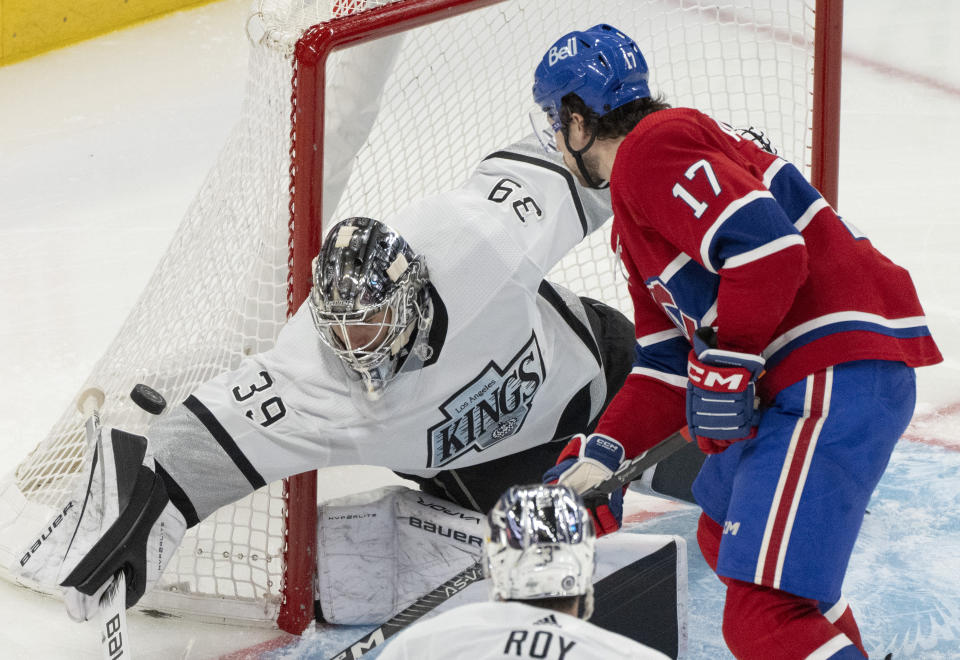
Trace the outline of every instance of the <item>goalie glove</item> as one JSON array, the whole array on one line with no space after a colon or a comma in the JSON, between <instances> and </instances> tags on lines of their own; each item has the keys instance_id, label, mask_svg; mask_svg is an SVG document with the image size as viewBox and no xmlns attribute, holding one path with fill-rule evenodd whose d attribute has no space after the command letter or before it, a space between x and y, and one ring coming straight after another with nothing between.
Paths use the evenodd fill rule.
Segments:
<instances>
[{"instance_id":1,"label":"goalie glove","mask_svg":"<svg viewBox=\"0 0 960 660\"><path fill-rule=\"evenodd\" d=\"M687 425L704 453L718 453L734 442L754 437L761 414L757 409L755 393L757 379L763 375L765 360L759 355L716 349L716 332L710 327L704 327L697 330L693 338L693 349L689 355L686 406Z\"/></svg>"},{"instance_id":2,"label":"goalie glove","mask_svg":"<svg viewBox=\"0 0 960 660\"><path fill-rule=\"evenodd\" d=\"M599 434L591 434L588 439L581 433L572 438L558 458L557 464L544 473L543 483L560 483L568 486L582 494L589 489L610 477L620 465L624 457L624 450L621 444L613 438ZM589 498L584 502L593 520L597 537L619 530L622 523L623 499L624 489L616 489L609 497L601 495Z\"/></svg>"},{"instance_id":3,"label":"goalie glove","mask_svg":"<svg viewBox=\"0 0 960 660\"><path fill-rule=\"evenodd\" d=\"M149 452L147 438L115 429L103 429L97 442L87 477L85 494L68 505L65 518L31 556L21 559L22 574L42 582L51 576L65 588L64 600L69 616L76 621L88 620L98 613L100 597L118 571L123 570L126 578L126 608L131 607L155 584L181 541L186 529L185 518L169 499L166 484Z\"/></svg>"}]
</instances>

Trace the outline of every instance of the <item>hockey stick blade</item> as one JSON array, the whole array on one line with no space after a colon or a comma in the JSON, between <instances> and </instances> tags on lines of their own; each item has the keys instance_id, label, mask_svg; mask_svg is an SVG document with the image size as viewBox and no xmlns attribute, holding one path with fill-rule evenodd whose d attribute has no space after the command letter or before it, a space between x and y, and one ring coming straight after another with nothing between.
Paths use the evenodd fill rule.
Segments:
<instances>
[{"instance_id":1,"label":"hockey stick blade","mask_svg":"<svg viewBox=\"0 0 960 660\"><path fill-rule=\"evenodd\" d=\"M104 404L105 400L105 394L100 388L94 387L90 387L83 391L79 396L77 400L77 408L83 415L88 416L93 414L97 414Z\"/></svg>"},{"instance_id":2,"label":"hockey stick blade","mask_svg":"<svg viewBox=\"0 0 960 660\"><path fill-rule=\"evenodd\" d=\"M99 603L101 649L105 660L121 660L130 658L126 617L126 593L125 576L123 571L119 571L101 596ZM105 401L105 395L101 389L93 387L82 392L78 399L77 409L86 416L85 431L88 448L93 449L100 441L100 429L101 423L99 412Z\"/></svg>"},{"instance_id":3,"label":"hockey stick blade","mask_svg":"<svg viewBox=\"0 0 960 660\"><path fill-rule=\"evenodd\" d=\"M125 600L125 577L123 571L119 571L101 597L100 606L101 622L100 626L101 644L104 660L118 660L127 659L131 657L127 644L127 630Z\"/></svg>"},{"instance_id":4,"label":"hockey stick blade","mask_svg":"<svg viewBox=\"0 0 960 660\"><path fill-rule=\"evenodd\" d=\"M92 450L99 438L99 434L101 422L99 413L105 401L105 394L100 388L92 387L83 391L78 398L76 406L78 410L85 418L85 435L88 449Z\"/></svg>"},{"instance_id":5,"label":"hockey stick blade","mask_svg":"<svg viewBox=\"0 0 960 660\"><path fill-rule=\"evenodd\" d=\"M479 560L419 599L374 630L333 656L329 660L356 660L374 648L380 646L389 638L416 621L473 583L483 578L482 564ZM647 451L621 465L612 476L586 491L583 496L602 494L608 495L618 488L621 488L640 476L643 472L680 449L691 440L687 427L683 427Z\"/></svg>"}]
</instances>

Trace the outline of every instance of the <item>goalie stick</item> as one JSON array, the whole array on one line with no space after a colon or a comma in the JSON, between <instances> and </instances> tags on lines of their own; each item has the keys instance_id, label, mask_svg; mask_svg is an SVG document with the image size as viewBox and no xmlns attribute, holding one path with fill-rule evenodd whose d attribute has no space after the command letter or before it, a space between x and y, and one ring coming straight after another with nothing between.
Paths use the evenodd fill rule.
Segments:
<instances>
[{"instance_id":1,"label":"goalie stick","mask_svg":"<svg viewBox=\"0 0 960 660\"><path fill-rule=\"evenodd\" d=\"M127 660L131 657L128 644L129 640L126 617L126 587L125 576L122 570L117 572L112 581L100 598L100 624L99 631L103 656L107 660ZM99 447L100 439L100 421L99 410L103 405L105 398L103 391L97 388L89 388L80 395L77 407L86 418L85 427L86 440L89 448Z\"/></svg>"},{"instance_id":2,"label":"goalie stick","mask_svg":"<svg viewBox=\"0 0 960 660\"><path fill-rule=\"evenodd\" d=\"M443 603L484 577L481 561L479 560L419 599L371 632L354 642L334 656L330 660L355 660L375 648ZM583 499L599 495L607 495L637 479L643 472L682 448L691 440L687 427L683 427L650 449L623 463L611 476L582 493Z\"/></svg>"}]
</instances>

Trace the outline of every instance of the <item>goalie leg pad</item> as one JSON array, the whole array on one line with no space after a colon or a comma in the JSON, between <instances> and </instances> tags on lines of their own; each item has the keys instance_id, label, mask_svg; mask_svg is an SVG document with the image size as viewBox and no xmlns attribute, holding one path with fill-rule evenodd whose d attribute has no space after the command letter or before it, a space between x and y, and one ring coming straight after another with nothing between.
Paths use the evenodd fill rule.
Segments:
<instances>
[{"instance_id":1,"label":"goalie leg pad","mask_svg":"<svg viewBox=\"0 0 960 660\"><path fill-rule=\"evenodd\" d=\"M399 486L390 486L326 502L320 506L318 532L318 599L324 619L330 623L351 625L381 623L471 564L479 557L484 533L483 515L445 500Z\"/></svg>"}]
</instances>

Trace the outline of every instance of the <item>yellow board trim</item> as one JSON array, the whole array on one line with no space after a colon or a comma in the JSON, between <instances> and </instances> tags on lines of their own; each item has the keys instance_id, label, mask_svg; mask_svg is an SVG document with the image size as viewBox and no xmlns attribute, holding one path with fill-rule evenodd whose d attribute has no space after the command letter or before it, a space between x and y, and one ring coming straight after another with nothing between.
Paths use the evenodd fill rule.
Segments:
<instances>
[{"instance_id":1,"label":"yellow board trim","mask_svg":"<svg viewBox=\"0 0 960 660\"><path fill-rule=\"evenodd\" d=\"M218 0L0 0L0 65L8 64L137 23L157 18L176 10L208 4Z\"/></svg>"}]
</instances>

